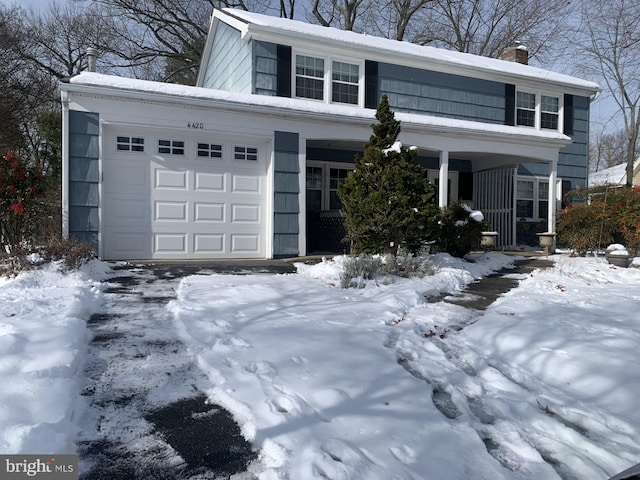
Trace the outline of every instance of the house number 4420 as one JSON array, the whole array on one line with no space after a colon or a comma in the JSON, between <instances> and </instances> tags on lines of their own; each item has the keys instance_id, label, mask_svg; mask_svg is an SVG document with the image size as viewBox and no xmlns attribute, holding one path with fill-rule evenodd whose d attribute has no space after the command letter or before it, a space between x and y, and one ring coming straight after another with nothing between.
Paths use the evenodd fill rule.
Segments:
<instances>
[{"instance_id":1,"label":"house number 4420","mask_svg":"<svg viewBox=\"0 0 640 480\"><path fill-rule=\"evenodd\" d=\"M188 128L193 129L204 129L204 123L192 122L188 122L187 125Z\"/></svg>"}]
</instances>

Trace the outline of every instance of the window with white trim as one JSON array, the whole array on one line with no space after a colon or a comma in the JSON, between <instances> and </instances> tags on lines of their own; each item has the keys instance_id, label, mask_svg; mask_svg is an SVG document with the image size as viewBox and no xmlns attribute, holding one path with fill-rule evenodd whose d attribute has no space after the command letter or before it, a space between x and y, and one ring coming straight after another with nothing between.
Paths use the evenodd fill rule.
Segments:
<instances>
[{"instance_id":1,"label":"window with white trim","mask_svg":"<svg viewBox=\"0 0 640 480\"><path fill-rule=\"evenodd\" d=\"M116 136L116 150L124 152L124 151L135 152L144 152L144 138L140 137L122 136Z\"/></svg>"},{"instance_id":2,"label":"window with white trim","mask_svg":"<svg viewBox=\"0 0 640 480\"><path fill-rule=\"evenodd\" d=\"M354 105L359 105L362 96L363 68L363 62L351 61L340 58L334 58L330 56L320 57L301 53L295 55L295 61L294 96L298 98L304 98L333 103L340 103Z\"/></svg>"},{"instance_id":3,"label":"window with white trim","mask_svg":"<svg viewBox=\"0 0 640 480\"><path fill-rule=\"evenodd\" d=\"M332 61L332 101L336 103L358 104L359 96L359 65L338 61Z\"/></svg>"},{"instance_id":4,"label":"window with white trim","mask_svg":"<svg viewBox=\"0 0 640 480\"><path fill-rule=\"evenodd\" d=\"M516 125L533 127L537 129L557 130L561 130L561 117L562 99L561 95L546 92L519 90L516 93Z\"/></svg>"},{"instance_id":5,"label":"window with white trim","mask_svg":"<svg viewBox=\"0 0 640 480\"><path fill-rule=\"evenodd\" d=\"M234 146L234 160L249 161L258 161L258 151L257 147L243 146Z\"/></svg>"},{"instance_id":6,"label":"window with white trim","mask_svg":"<svg viewBox=\"0 0 640 480\"><path fill-rule=\"evenodd\" d=\"M517 179L516 194L516 215L518 219L539 220L548 218L548 212L549 184L547 179L532 177L521 177Z\"/></svg>"},{"instance_id":7,"label":"window with white trim","mask_svg":"<svg viewBox=\"0 0 640 480\"><path fill-rule=\"evenodd\" d=\"M222 144L212 144L208 143L198 142L197 145L197 157L204 158L202 157L209 158L222 158Z\"/></svg>"},{"instance_id":8,"label":"window with white trim","mask_svg":"<svg viewBox=\"0 0 640 480\"><path fill-rule=\"evenodd\" d=\"M185 155L185 142L181 140L158 139L158 154Z\"/></svg>"},{"instance_id":9,"label":"window with white trim","mask_svg":"<svg viewBox=\"0 0 640 480\"><path fill-rule=\"evenodd\" d=\"M340 210L342 205L337 193L340 185L346 180L348 173L356 167L352 164L332 162L308 161L306 168L306 184L307 206L313 211Z\"/></svg>"},{"instance_id":10,"label":"window with white trim","mask_svg":"<svg viewBox=\"0 0 640 480\"><path fill-rule=\"evenodd\" d=\"M324 59L320 58L303 55L296 55L295 84L295 96L303 98L308 98L318 100L324 100Z\"/></svg>"}]
</instances>

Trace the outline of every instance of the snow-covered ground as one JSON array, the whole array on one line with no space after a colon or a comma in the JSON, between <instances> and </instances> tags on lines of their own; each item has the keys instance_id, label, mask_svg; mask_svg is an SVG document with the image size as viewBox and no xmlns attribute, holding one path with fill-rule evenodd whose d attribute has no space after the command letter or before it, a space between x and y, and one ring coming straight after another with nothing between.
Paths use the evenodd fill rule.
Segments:
<instances>
[{"instance_id":1,"label":"snow-covered ground","mask_svg":"<svg viewBox=\"0 0 640 480\"><path fill-rule=\"evenodd\" d=\"M0 277L0 454L25 453L72 453L75 449L74 443L81 385L79 376L88 340L86 321L101 305L101 281L109 269L106 264L94 260L80 271L67 274L61 272L57 265L47 265L11 279Z\"/></svg>"},{"instance_id":2,"label":"snow-covered ground","mask_svg":"<svg viewBox=\"0 0 640 480\"><path fill-rule=\"evenodd\" d=\"M482 313L444 302L429 303L426 298L461 290L466 284L512 262L513 258L494 253L477 256L474 264L442 255L433 256L437 274L420 279L369 282L364 289L340 289L340 258L315 265L299 265L299 273L286 275L203 275L184 278L168 307L174 317L175 331L209 379L208 398L228 408L262 455L251 468L261 480L354 479L605 479L640 459L640 371L637 367L640 336L640 268L612 268L603 259L554 256L555 267L533 273ZM81 365L88 339L84 320L100 307L105 264L95 263L83 272L64 274L51 267L0 280L0 453L51 453L74 452Z\"/></svg>"}]
</instances>

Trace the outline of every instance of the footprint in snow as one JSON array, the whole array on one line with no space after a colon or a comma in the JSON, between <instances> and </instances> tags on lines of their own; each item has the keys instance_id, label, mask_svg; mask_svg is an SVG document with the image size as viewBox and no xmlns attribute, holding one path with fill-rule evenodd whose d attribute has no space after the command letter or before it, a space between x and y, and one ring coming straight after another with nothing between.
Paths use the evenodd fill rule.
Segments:
<instances>
[{"instance_id":1,"label":"footprint in snow","mask_svg":"<svg viewBox=\"0 0 640 480\"><path fill-rule=\"evenodd\" d=\"M396 459L402 463L407 465L415 463L416 456L416 452L410 447L406 445L399 445L401 446L391 447L389 449L391 453Z\"/></svg>"},{"instance_id":2,"label":"footprint in snow","mask_svg":"<svg viewBox=\"0 0 640 480\"><path fill-rule=\"evenodd\" d=\"M294 356L290 357L291 362L297 365L304 365L308 364L308 359L305 357L301 355L299 356Z\"/></svg>"}]
</instances>

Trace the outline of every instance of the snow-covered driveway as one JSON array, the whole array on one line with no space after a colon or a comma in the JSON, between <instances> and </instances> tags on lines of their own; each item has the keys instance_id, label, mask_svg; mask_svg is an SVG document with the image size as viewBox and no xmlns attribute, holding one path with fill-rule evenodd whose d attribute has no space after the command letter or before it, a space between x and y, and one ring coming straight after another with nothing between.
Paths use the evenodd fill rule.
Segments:
<instances>
[{"instance_id":1,"label":"snow-covered driveway","mask_svg":"<svg viewBox=\"0 0 640 480\"><path fill-rule=\"evenodd\" d=\"M640 386L637 347L640 336L640 269L614 269L601 260L556 257L556 268L535 272L482 314L448 303L428 303L425 297L462 288L464 284L513 260L493 253L472 264L441 256L436 257L438 274L422 279L398 279L392 284L371 283L362 290L338 289L339 265L329 261L313 267L301 265L299 275L230 277L226 276L188 277L180 283L177 300L169 303L179 333L214 386L207 395L234 413L246 437L261 450L261 462L256 471L261 479L540 479L604 479L636 462L640 454L640 417L636 407ZM450 326L467 324L460 332Z\"/></svg>"}]
</instances>

